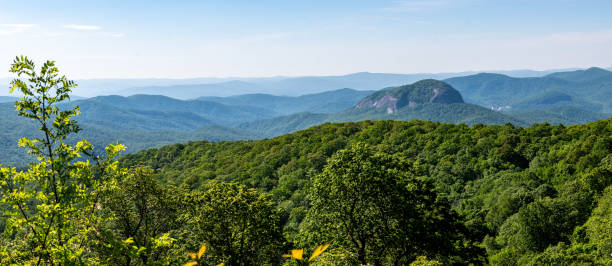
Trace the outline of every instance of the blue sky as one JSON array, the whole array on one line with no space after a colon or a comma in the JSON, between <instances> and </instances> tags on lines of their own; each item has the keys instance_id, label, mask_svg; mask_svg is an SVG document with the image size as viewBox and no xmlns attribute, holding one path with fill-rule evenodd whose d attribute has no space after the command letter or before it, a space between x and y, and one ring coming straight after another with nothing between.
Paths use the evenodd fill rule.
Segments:
<instances>
[{"instance_id":1,"label":"blue sky","mask_svg":"<svg viewBox=\"0 0 612 266\"><path fill-rule=\"evenodd\" d=\"M0 0L0 63L7 69L14 56L23 54L40 61L47 59L56 60L61 69L74 78L180 78L195 77L336 75L363 71L400 73L451 72L475 70L548 69L597 66L612 67L612 1L566 0L497 1L491 0L431 0L363 1L359 0L211 1L112 1L102 0L80 1L16 1ZM9 75L0 71L0 77Z\"/></svg>"}]
</instances>

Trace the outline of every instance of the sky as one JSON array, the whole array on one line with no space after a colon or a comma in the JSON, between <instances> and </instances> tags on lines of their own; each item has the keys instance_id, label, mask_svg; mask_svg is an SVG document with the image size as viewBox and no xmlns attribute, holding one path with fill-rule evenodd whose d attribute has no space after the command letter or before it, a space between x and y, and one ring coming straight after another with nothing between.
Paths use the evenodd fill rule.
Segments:
<instances>
[{"instance_id":1,"label":"sky","mask_svg":"<svg viewBox=\"0 0 612 266\"><path fill-rule=\"evenodd\" d=\"M0 78L9 76L8 69L15 55L25 55L36 61L55 60L60 70L71 78L163 78L337 75L358 72L411 73L432 73L488 70L585 68L593 66L612 67L612 1L606 0L379 0L294 0L148 1L110 0L71 1L35 0L0 0L0 71Z\"/></svg>"}]
</instances>

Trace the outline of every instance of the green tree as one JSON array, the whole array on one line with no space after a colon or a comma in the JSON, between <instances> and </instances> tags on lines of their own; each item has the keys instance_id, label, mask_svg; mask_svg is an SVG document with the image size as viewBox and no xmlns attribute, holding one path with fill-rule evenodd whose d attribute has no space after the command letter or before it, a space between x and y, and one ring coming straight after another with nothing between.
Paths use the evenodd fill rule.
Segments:
<instances>
[{"instance_id":1,"label":"green tree","mask_svg":"<svg viewBox=\"0 0 612 266\"><path fill-rule=\"evenodd\" d=\"M163 187L154 180L154 172L148 168L136 168L130 170L127 176L118 182L117 186L111 187L102 192L102 211L109 219L101 221L96 227L96 233L91 235L94 254L103 259L103 264L122 265L135 264L139 265L162 264L173 262L173 259L182 257L184 252L177 246L171 246L176 240L170 236L183 226L178 220L180 213L180 191Z\"/></svg>"},{"instance_id":2,"label":"green tree","mask_svg":"<svg viewBox=\"0 0 612 266\"><path fill-rule=\"evenodd\" d=\"M191 236L186 244L197 247L204 242L208 244L207 258L217 263L222 261L227 265L262 265L272 263L278 263L284 250L284 239L282 235L281 211L272 200L271 195L258 192L254 189L249 189L234 183L213 183L208 185L207 189L202 193L197 192L188 198L190 209L183 218L191 230Z\"/></svg>"},{"instance_id":3,"label":"green tree","mask_svg":"<svg viewBox=\"0 0 612 266\"><path fill-rule=\"evenodd\" d=\"M0 168L0 190L2 203L13 207L7 212L9 216L0 248L0 264L56 264L95 263L96 258L86 257L87 236L99 219L103 218L99 213L99 193L105 186L112 186L117 176L121 174L114 159L125 147L121 145L111 145L106 148L106 157L93 156L93 147L84 139L72 146L65 142L67 136L80 130L79 125L71 118L79 113L79 107L60 111L56 104L69 98L69 94L76 84L63 76L59 76L59 71L53 61L46 61L38 72L33 61L23 56L16 58L11 66L10 71L19 77L11 81L11 92L18 90L23 96L15 105L18 115L34 120L40 127L41 137L31 139L23 138L19 140L19 145L24 147L38 160L25 171L18 171L14 168ZM80 158L87 155L93 162Z\"/></svg>"},{"instance_id":4,"label":"green tree","mask_svg":"<svg viewBox=\"0 0 612 266\"><path fill-rule=\"evenodd\" d=\"M412 173L410 165L407 161L395 156L375 152L365 144L357 144L335 154L328 162L322 173L314 178L313 187L309 196L313 204L306 219L311 222L302 233L308 239L312 242L329 243L334 247L344 248L352 254L357 264L408 264L420 255L443 257L448 261L456 251L453 241L457 241L462 227L453 221L459 220L445 200L437 196L433 186L416 178Z\"/></svg>"},{"instance_id":5,"label":"green tree","mask_svg":"<svg viewBox=\"0 0 612 266\"><path fill-rule=\"evenodd\" d=\"M584 230L584 242L589 242L585 245L591 245L595 251L595 256L600 262L600 264L612 265L612 186L608 186L604 191L602 195L599 199L597 207L593 210L592 214L588 220L583 226L579 227L575 231L576 234ZM578 238L574 240L580 241Z\"/></svg>"},{"instance_id":6,"label":"green tree","mask_svg":"<svg viewBox=\"0 0 612 266\"><path fill-rule=\"evenodd\" d=\"M410 266L439 266L444 265L440 262L435 260L430 260L426 258L428 257L422 256L418 256L416 260L411 263L410 262Z\"/></svg>"}]
</instances>

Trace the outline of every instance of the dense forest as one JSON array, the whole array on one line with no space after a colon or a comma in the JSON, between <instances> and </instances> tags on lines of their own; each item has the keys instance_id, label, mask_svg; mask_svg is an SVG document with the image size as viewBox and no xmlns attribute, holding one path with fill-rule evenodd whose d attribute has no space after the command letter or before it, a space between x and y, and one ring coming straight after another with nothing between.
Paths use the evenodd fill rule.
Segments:
<instances>
[{"instance_id":1,"label":"dense forest","mask_svg":"<svg viewBox=\"0 0 612 266\"><path fill-rule=\"evenodd\" d=\"M48 61L37 71L32 61L19 56L10 71L26 78L13 80L10 86L26 95L15 104L17 115L34 120L41 133L18 141L36 160L26 169L0 168L0 208L4 210L0 220L0 264L62 264L159 265L173 264L226 265L398 265L481 264L504 265L612 265L612 119L571 126L540 124L524 127L512 125L454 124L416 120L407 122L390 120L337 123L329 123L270 139L213 143L205 141L176 144L118 157L126 147L118 143L107 146L101 154L85 139L72 144L71 137L81 130L76 118L80 108L58 109L57 104L65 101L75 84L59 74L54 62Z\"/></svg>"},{"instance_id":2,"label":"dense forest","mask_svg":"<svg viewBox=\"0 0 612 266\"><path fill-rule=\"evenodd\" d=\"M336 167L343 154L363 151L362 144L378 156L391 156L407 164L404 169L421 182L434 185L437 197L449 203L467 233L461 238L476 245L471 258L498 265L527 264L601 263L610 261L611 232L612 160L612 119L582 125L560 126L541 124L525 128L513 126L458 125L419 121L406 122L392 121L367 121L356 123L328 124L267 140L239 142L198 142L174 145L126 156L119 161L125 167L143 165L155 170L156 179L167 187L183 187L192 191L206 190L207 185L222 182L235 182L270 194L285 213L283 231L287 241L298 244L309 243L303 235L319 235L308 226L312 215L317 215L319 210L312 210L317 183L326 181L332 166ZM386 196L388 192L365 188L354 192L379 193ZM349 162L344 167L356 166L359 162ZM319 240L330 240L322 235Z\"/></svg>"}]
</instances>

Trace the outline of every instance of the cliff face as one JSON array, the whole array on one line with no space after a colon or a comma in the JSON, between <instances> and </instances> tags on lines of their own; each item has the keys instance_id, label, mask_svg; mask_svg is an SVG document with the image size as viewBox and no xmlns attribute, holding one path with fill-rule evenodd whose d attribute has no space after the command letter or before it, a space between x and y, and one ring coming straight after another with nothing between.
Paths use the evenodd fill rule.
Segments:
<instances>
[{"instance_id":1,"label":"cliff face","mask_svg":"<svg viewBox=\"0 0 612 266\"><path fill-rule=\"evenodd\" d=\"M365 98L354 107L358 109L375 108L384 108L388 113L392 113L405 106L412 107L416 106L420 104L431 103L449 104L456 103L464 103L461 94L451 86L441 81L431 79L427 79L408 85L401 86L393 89L380 91L373 94Z\"/></svg>"}]
</instances>

